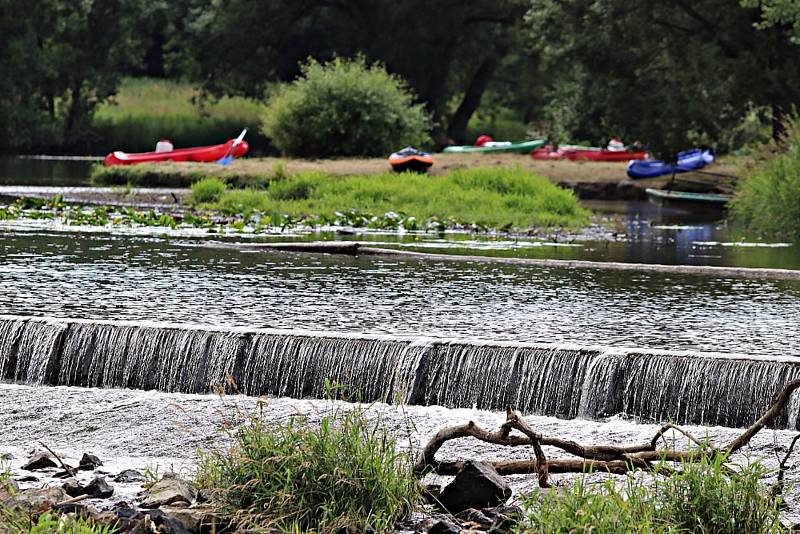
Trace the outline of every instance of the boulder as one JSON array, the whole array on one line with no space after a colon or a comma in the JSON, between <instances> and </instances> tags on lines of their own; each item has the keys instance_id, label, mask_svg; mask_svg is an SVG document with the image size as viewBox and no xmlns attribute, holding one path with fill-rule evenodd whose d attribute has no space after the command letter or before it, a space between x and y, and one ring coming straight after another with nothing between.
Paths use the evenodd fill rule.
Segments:
<instances>
[{"instance_id":1,"label":"boulder","mask_svg":"<svg viewBox=\"0 0 800 534\"><path fill-rule=\"evenodd\" d=\"M8 479L0 483L0 503L1 503L11 498L19 492L19 487L18 482L12 479Z\"/></svg>"},{"instance_id":2,"label":"boulder","mask_svg":"<svg viewBox=\"0 0 800 534\"><path fill-rule=\"evenodd\" d=\"M96 456L88 453L84 453L79 462L79 470L85 470L90 471L95 469L98 467L103 465L102 461Z\"/></svg>"},{"instance_id":3,"label":"boulder","mask_svg":"<svg viewBox=\"0 0 800 534\"><path fill-rule=\"evenodd\" d=\"M169 474L151 486L146 492L146 496L140 505L144 508L156 508L161 506L168 505L181 501L190 503L195 499L196 489L190 482L178 478L174 475Z\"/></svg>"},{"instance_id":4,"label":"boulder","mask_svg":"<svg viewBox=\"0 0 800 534\"><path fill-rule=\"evenodd\" d=\"M162 509L156 509L147 511L147 517L149 517L157 528L157 532L164 534L193 534L181 522L167 514Z\"/></svg>"},{"instance_id":5,"label":"boulder","mask_svg":"<svg viewBox=\"0 0 800 534\"><path fill-rule=\"evenodd\" d=\"M105 477L95 477L83 488L83 492L90 497L95 498L107 498L112 496L114 492L114 488L106 481Z\"/></svg>"},{"instance_id":6,"label":"boulder","mask_svg":"<svg viewBox=\"0 0 800 534\"><path fill-rule=\"evenodd\" d=\"M7 498L0 503L3 507L17 509L34 512L43 512L52 509L57 503L61 503L69 497L61 487L50 487L41 489L27 489Z\"/></svg>"},{"instance_id":7,"label":"boulder","mask_svg":"<svg viewBox=\"0 0 800 534\"><path fill-rule=\"evenodd\" d=\"M65 481L62 485L62 487L68 496L72 497L76 497L85 494L84 488L76 479L72 478Z\"/></svg>"},{"instance_id":8,"label":"boulder","mask_svg":"<svg viewBox=\"0 0 800 534\"><path fill-rule=\"evenodd\" d=\"M210 506L204 505L196 505L186 508L182 507L166 506L160 508L166 515L181 523L189 533L201 533L217 531L221 530L221 522Z\"/></svg>"},{"instance_id":9,"label":"boulder","mask_svg":"<svg viewBox=\"0 0 800 534\"><path fill-rule=\"evenodd\" d=\"M145 478L143 474L136 470L128 469L123 471L116 475L113 479L116 482L123 483L127 483L144 482Z\"/></svg>"},{"instance_id":10,"label":"boulder","mask_svg":"<svg viewBox=\"0 0 800 534\"><path fill-rule=\"evenodd\" d=\"M512 491L508 484L496 471L492 466L484 462L468 461L450 484L444 488L439 498L440 505L450 513L456 514L469 508L480 509L504 504L511 496Z\"/></svg>"},{"instance_id":11,"label":"boulder","mask_svg":"<svg viewBox=\"0 0 800 534\"><path fill-rule=\"evenodd\" d=\"M34 454L29 459L27 463L21 467L21 469L31 471L57 467L57 465L51 458L49 453L43 452L39 452Z\"/></svg>"}]
</instances>

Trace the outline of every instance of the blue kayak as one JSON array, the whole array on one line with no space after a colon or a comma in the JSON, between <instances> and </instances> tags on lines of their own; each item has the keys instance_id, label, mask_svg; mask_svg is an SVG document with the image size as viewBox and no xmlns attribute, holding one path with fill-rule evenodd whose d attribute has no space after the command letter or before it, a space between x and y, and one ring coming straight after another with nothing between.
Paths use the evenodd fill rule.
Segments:
<instances>
[{"instance_id":1,"label":"blue kayak","mask_svg":"<svg viewBox=\"0 0 800 534\"><path fill-rule=\"evenodd\" d=\"M627 173L629 177L633 179L650 178L677 173L689 172L701 169L706 165L714 162L715 158L713 151L708 149L702 150L698 148L678 153L677 165L672 165L660 160L648 161L630 161L627 168Z\"/></svg>"}]
</instances>

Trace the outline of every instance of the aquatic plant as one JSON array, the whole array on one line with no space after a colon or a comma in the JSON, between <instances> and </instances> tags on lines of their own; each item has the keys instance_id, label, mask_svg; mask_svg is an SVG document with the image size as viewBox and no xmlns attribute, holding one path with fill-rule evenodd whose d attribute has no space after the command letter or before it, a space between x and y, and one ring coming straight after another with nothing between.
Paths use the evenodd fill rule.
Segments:
<instances>
[{"instance_id":1,"label":"aquatic plant","mask_svg":"<svg viewBox=\"0 0 800 534\"><path fill-rule=\"evenodd\" d=\"M361 408L325 415L318 424L297 416L277 428L267 427L259 416L254 416L236 431L234 446L229 450L200 454L197 483L213 492L212 502L219 512L245 528L269 530L275 528L283 532L394 532L394 523L410 514L420 495L419 485L414 476L411 459L406 453L397 451L395 439L376 423L369 422Z\"/></svg>"},{"instance_id":2,"label":"aquatic plant","mask_svg":"<svg viewBox=\"0 0 800 534\"><path fill-rule=\"evenodd\" d=\"M197 204L211 202L217 202L227 189L227 185L220 178L204 178L192 184L189 202Z\"/></svg>"}]
</instances>

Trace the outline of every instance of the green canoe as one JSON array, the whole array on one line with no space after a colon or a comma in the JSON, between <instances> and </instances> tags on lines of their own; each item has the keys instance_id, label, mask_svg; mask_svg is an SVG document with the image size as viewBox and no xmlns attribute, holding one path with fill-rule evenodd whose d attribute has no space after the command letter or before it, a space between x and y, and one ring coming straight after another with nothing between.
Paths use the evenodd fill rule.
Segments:
<instances>
[{"instance_id":1,"label":"green canoe","mask_svg":"<svg viewBox=\"0 0 800 534\"><path fill-rule=\"evenodd\" d=\"M527 153L546 144L544 139L536 139L519 142L510 142L506 144L498 144L491 146L451 146L443 148L445 153L495 153L502 152Z\"/></svg>"}]
</instances>

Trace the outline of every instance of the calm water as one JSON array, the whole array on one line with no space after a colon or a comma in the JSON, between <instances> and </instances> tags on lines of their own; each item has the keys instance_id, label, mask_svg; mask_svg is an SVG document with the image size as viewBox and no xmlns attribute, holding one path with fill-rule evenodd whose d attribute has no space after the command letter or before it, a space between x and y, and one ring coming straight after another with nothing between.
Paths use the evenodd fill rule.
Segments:
<instances>
[{"instance_id":1,"label":"calm water","mask_svg":"<svg viewBox=\"0 0 800 534\"><path fill-rule=\"evenodd\" d=\"M567 270L471 263L321 256L206 249L188 240L94 234L0 232L0 314L167 321L197 324L383 333L557 343L572 343L800 356L800 282L733 279L587 270Z\"/></svg>"},{"instance_id":2,"label":"calm water","mask_svg":"<svg viewBox=\"0 0 800 534\"><path fill-rule=\"evenodd\" d=\"M28 158L6 155L0 155L0 185L30 185L53 186L81 186L90 184L89 178L92 165L98 161L84 160L61 160Z\"/></svg>"}]
</instances>

